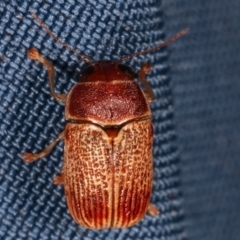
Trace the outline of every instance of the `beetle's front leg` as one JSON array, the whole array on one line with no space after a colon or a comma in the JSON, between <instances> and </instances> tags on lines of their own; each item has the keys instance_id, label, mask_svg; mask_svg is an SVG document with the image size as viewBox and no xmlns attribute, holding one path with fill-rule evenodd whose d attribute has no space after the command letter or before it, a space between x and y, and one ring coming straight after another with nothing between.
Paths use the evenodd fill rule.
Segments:
<instances>
[{"instance_id":1,"label":"beetle's front leg","mask_svg":"<svg viewBox=\"0 0 240 240\"><path fill-rule=\"evenodd\" d=\"M64 136L64 131L60 133L55 140L54 140L42 151L38 153L30 153L26 152L22 154L23 158L24 158L25 162L29 163L34 161L40 158L44 157L51 152L54 146L61 140L63 140Z\"/></svg>"},{"instance_id":2,"label":"beetle's front leg","mask_svg":"<svg viewBox=\"0 0 240 240\"><path fill-rule=\"evenodd\" d=\"M159 215L160 213L160 212L156 206L152 204L149 204L148 209L148 213L153 216Z\"/></svg>"},{"instance_id":3,"label":"beetle's front leg","mask_svg":"<svg viewBox=\"0 0 240 240\"><path fill-rule=\"evenodd\" d=\"M54 88L54 87L55 70L51 63L42 56L37 49L33 48L27 51L27 54L30 59L35 60L41 63L47 68L48 72L48 78L49 82L50 90L51 95L58 101L65 103L66 102L67 94L59 94L55 93Z\"/></svg>"},{"instance_id":4,"label":"beetle's front leg","mask_svg":"<svg viewBox=\"0 0 240 240\"><path fill-rule=\"evenodd\" d=\"M152 65L148 63L144 63L141 67L141 68L138 73L139 80L141 81L145 88L145 92L144 90L145 96L149 104L153 102L155 100L155 96L153 91L150 85L147 81L146 79L146 75L148 74L151 69Z\"/></svg>"}]
</instances>

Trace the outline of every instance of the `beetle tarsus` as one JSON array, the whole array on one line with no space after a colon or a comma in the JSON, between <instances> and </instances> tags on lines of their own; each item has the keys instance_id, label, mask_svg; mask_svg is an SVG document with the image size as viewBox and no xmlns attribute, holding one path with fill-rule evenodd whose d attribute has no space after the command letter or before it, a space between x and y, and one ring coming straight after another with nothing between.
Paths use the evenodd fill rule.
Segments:
<instances>
[{"instance_id":1,"label":"beetle tarsus","mask_svg":"<svg viewBox=\"0 0 240 240\"><path fill-rule=\"evenodd\" d=\"M27 164L28 163L29 163L34 161L40 158L41 158L41 154L34 154L26 152L22 154L22 156Z\"/></svg>"},{"instance_id":2,"label":"beetle tarsus","mask_svg":"<svg viewBox=\"0 0 240 240\"><path fill-rule=\"evenodd\" d=\"M33 60L34 60L38 61L43 62L39 60L41 59L41 56L39 52L36 48L31 48L33 49L29 49L27 50L27 54L28 58L29 58Z\"/></svg>"},{"instance_id":3,"label":"beetle tarsus","mask_svg":"<svg viewBox=\"0 0 240 240\"><path fill-rule=\"evenodd\" d=\"M149 204L148 209L148 213L153 216L159 215L160 213L159 209L154 205L153 204Z\"/></svg>"},{"instance_id":4,"label":"beetle tarsus","mask_svg":"<svg viewBox=\"0 0 240 240\"><path fill-rule=\"evenodd\" d=\"M50 153L55 145L56 145L58 141L62 140L64 136L64 131L62 131L57 137L57 138L52 141L45 149L38 153L30 153L26 152L22 154L23 159L24 157L25 162L29 163L37 160L43 157L44 157Z\"/></svg>"},{"instance_id":5,"label":"beetle tarsus","mask_svg":"<svg viewBox=\"0 0 240 240\"><path fill-rule=\"evenodd\" d=\"M55 176L54 181L53 179L54 184L58 185L62 185L64 182L64 178L63 174L62 174Z\"/></svg>"}]
</instances>

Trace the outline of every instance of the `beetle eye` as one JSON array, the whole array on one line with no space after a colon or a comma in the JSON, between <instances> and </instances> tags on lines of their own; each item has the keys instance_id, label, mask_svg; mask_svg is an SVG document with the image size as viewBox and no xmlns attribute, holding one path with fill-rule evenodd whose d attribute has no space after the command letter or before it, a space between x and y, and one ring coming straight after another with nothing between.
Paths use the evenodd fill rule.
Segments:
<instances>
[{"instance_id":1,"label":"beetle eye","mask_svg":"<svg viewBox=\"0 0 240 240\"><path fill-rule=\"evenodd\" d=\"M92 66L88 66L84 68L83 68L81 72L80 71L80 75L85 75L83 76L91 75L94 71L94 67Z\"/></svg>"},{"instance_id":2,"label":"beetle eye","mask_svg":"<svg viewBox=\"0 0 240 240\"><path fill-rule=\"evenodd\" d=\"M125 65L121 64L119 64L118 67L120 71L127 74L134 75L134 74L133 70L129 67Z\"/></svg>"}]
</instances>

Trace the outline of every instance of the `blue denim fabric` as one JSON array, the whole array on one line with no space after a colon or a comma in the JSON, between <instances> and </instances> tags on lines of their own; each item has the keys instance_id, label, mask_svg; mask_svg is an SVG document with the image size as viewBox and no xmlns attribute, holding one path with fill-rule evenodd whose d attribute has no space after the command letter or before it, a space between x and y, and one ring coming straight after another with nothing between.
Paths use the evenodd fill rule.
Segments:
<instances>
[{"instance_id":1,"label":"blue denim fabric","mask_svg":"<svg viewBox=\"0 0 240 240\"><path fill-rule=\"evenodd\" d=\"M148 62L153 63L153 68L148 78L158 99L152 105L154 129L155 133L153 150L154 158L154 179L152 201L161 211L161 215L154 217L148 215L138 224L128 229L108 230L91 230L85 229L74 222L68 212L62 186L54 186L53 177L60 173L63 162L63 143L58 144L51 154L39 161L29 164L24 163L20 153L27 151L40 151L65 128L64 106L58 103L50 96L46 69L39 63L29 60L26 55L26 49L33 47L39 49L44 56L52 62L57 71L55 88L59 92L67 92L73 86L76 81L77 72L85 65L77 56L53 40L31 17L30 12L35 12L59 38L79 51L89 56L95 60L104 59L118 59L122 56L130 54L161 42L165 37L162 29L163 23L161 1L151 0L126 1L122 0L81 0L55 0L15 1L0 1L0 134L1 138L0 157L0 239L42 239L82 239L86 240L94 239L121 240L134 239L165 240L184 239L186 235L183 226L183 218L182 199L179 188L179 180L178 153L176 143L176 135L173 124L173 108L171 91L169 85L169 78L168 55L165 49L126 61L137 72L142 64ZM184 37L180 41L187 45L187 41Z\"/></svg>"},{"instance_id":2,"label":"blue denim fabric","mask_svg":"<svg viewBox=\"0 0 240 240\"><path fill-rule=\"evenodd\" d=\"M163 7L166 35L170 36L180 29L188 26L189 30L188 36L169 46L171 53L168 61L171 65L170 77L172 81L172 90L174 102L174 119L178 137L178 147L180 152L181 188L184 198L185 228L188 238L194 240L240 240L240 140L240 15L240 1L236 0L205 0L201 1L175 0L163 0Z\"/></svg>"}]
</instances>

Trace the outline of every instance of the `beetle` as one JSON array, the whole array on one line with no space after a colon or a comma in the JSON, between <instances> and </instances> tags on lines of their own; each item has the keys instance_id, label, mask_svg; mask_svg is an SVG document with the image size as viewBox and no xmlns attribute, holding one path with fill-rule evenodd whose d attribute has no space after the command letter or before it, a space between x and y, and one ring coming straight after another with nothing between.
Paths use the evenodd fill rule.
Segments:
<instances>
[{"instance_id":1,"label":"beetle","mask_svg":"<svg viewBox=\"0 0 240 240\"><path fill-rule=\"evenodd\" d=\"M150 204L153 171L152 160L153 126L152 128L150 105L156 97L145 77L151 68L151 64L143 64L137 75L146 90L142 90L135 80L136 76L133 70L122 62L139 55L158 50L182 36L188 30L183 30L165 42L155 47L123 57L118 61L101 60L94 62L88 57L78 52L58 39L36 15L32 14L36 21L57 41L81 57L88 65L79 74L78 81L72 88L68 94L56 94L54 88L55 70L51 63L40 54L38 50L34 48L27 51L28 57L41 63L47 68L51 96L58 101L66 104L65 110L66 128L44 150L38 153L22 153L23 157L27 163L32 162L49 154L58 141L64 140L64 162L61 174L55 177L54 184L63 184L68 207L71 215L75 221L86 228L95 229L130 227L140 221L145 216L147 209L152 215L159 214L158 208Z\"/></svg>"}]
</instances>

